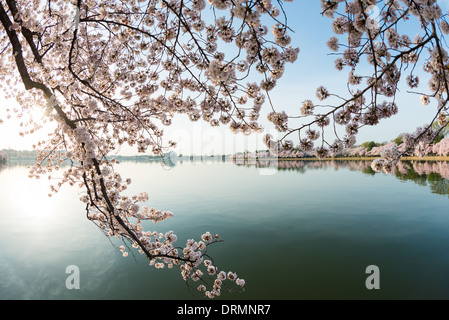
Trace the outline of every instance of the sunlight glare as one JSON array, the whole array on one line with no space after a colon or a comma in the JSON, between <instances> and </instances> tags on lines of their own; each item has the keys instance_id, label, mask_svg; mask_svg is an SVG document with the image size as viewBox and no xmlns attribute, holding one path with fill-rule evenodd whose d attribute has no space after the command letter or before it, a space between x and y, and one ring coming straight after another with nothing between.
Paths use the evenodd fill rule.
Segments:
<instances>
[{"instance_id":1,"label":"sunlight glare","mask_svg":"<svg viewBox=\"0 0 449 320\"><path fill-rule=\"evenodd\" d=\"M0 150L4 149L27 150L32 150L34 144L38 141L47 139L49 134L55 126L46 120L45 110L38 106L33 107L27 110L22 110L22 115L19 117L11 111L7 114L6 109L13 110L20 110L21 109L15 101L7 100L0 96L0 104L6 107L0 109L0 138ZM25 126L31 119L38 125L42 127L38 130L33 130L32 134L25 134L25 132L31 130L35 126L31 125Z\"/></svg>"}]
</instances>

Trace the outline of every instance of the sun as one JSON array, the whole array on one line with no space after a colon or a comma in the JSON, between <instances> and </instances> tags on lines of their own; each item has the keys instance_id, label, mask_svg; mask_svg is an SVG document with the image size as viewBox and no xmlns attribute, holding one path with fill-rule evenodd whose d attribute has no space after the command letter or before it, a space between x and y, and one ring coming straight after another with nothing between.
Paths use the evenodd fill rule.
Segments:
<instances>
[{"instance_id":1,"label":"sun","mask_svg":"<svg viewBox=\"0 0 449 320\"><path fill-rule=\"evenodd\" d=\"M17 190L17 198L15 202L17 210L23 215L32 220L36 222L38 220L42 221L41 218L50 218L52 211L54 205L51 198L48 195L50 191L50 188L46 180L38 181L35 179L31 179L27 177L27 180L20 184L20 190ZM26 197L26 201L23 200L24 195Z\"/></svg>"},{"instance_id":2,"label":"sun","mask_svg":"<svg viewBox=\"0 0 449 320\"><path fill-rule=\"evenodd\" d=\"M2 181L9 186L3 189L2 200L6 208L10 208L12 213L14 213L14 218L22 224L32 225L36 227L41 227L47 223L53 218L55 205L54 200L48 196L51 182L47 179L32 179L28 177L27 170L22 166L16 166L12 165L6 170L2 171Z\"/></svg>"},{"instance_id":3,"label":"sun","mask_svg":"<svg viewBox=\"0 0 449 320\"><path fill-rule=\"evenodd\" d=\"M34 122L39 122L45 120L44 109L38 106L33 106L33 107L23 110L24 115Z\"/></svg>"},{"instance_id":4,"label":"sun","mask_svg":"<svg viewBox=\"0 0 449 320\"><path fill-rule=\"evenodd\" d=\"M32 150L34 144L38 141L45 140L48 138L48 134L54 129L54 125L48 121L48 118L43 107L39 106L34 106L30 108L23 108L15 101L10 99L6 99L0 96L0 105L4 106L0 108L0 138L0 150L4 149L27 150ZM5 110L11 110L8 112Z\"/></svg>"}]
</instances>

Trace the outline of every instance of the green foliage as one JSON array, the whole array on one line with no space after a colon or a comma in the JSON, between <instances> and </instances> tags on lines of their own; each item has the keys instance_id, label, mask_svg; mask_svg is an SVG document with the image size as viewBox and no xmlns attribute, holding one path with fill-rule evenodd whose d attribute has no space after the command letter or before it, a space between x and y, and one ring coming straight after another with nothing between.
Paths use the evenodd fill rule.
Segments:
<instances>
[{"instance_id":1,"label":"green foliage","mask_svg":"<svg viewBox=\"0 0 449 320\"><path fill-rule=\"evenodd\" d=\"M33 150L34 151L22 150L16 150L10 149L6 149L2 151L7 154L9 159L36 159L37 155L37 151Z\"/></svg>"},{"instance_id":2,"label":"green foliage","mask_svg":"<svg viewBox=\"0 0 449 320\"><path fill-rule=\"evenodd\" d=\"M398 146L403 143L403 140L404 134L400 133L402 134L397 135L399 136L397 137L392 141L396 143L397 146L398 144Z\"/></svg>"},{"instance_id":3,"label":"green foliage","mask_svg":"<svg viewBox=\"0 0 449 320\"><path fill-rule=\"evenodd\" d=\"M367 151L371 151L372 149L373 148L378 145L378 144L373 141L368 141L370 142L366 142L362 143L362 146L366 148Z\"/></svg>"},{"instance_id":4,"label":"green foliage","mask_svg":"<svg viewBox=\"0 0 449 320\"><path fill-rule=\"evenodd\" d=\"M434 140L433 143L437 143L441 141L441 140L449 135L449 126L445 125L447 126L442 127L438 122L435 122L432 124L432 128L440 133L438 135Z\"/></svg>"},{"instance_id":5,"label":"green foliage","mask_svg":"<svg viewBox=\"0 0 449 320\"><path fill-rule=\"evenodd\" d=\"M369 175L373 175L373 176L377 173L370 167L372 166L368 166L362 170L362 173Z\"/></svg>"}]
</instances>

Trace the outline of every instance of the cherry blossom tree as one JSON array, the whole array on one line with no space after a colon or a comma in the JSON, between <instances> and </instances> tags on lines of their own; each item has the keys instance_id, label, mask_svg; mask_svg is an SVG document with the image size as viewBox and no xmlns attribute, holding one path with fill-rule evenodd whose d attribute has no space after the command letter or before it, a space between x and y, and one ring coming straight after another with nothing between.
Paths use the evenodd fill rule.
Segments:
<instances>
[{"instance_id":1,"label":"cherry blossom tree","mask_svg":"<svg viewBox=\"0 0 449 320\"><path fill-rule=\"evenodd\" d=\"M16 98L22 108L18 116L33 108L44 108L49 122L56 123L56 128L50 140L36 143L39 154L37 163L29 174L33 177L54 173L65 160L72 164L63 174L63 180L52 187L54 193L64 184L84 186L85 192L81 199L86 205L87 218L93 221L106 235L125 240L120 249L126 257L128 244L146 256L155 267L178 267L184 280L202 282L197 288L211 298L218 295L225 280L233 281L239 287L246 283L233 272L220 271L208 254L209 245L221 241L218 235L205 232L199 240L189 240L184 247L174 246L178 236L171 230L165 234L143 230L142 221L147 220L156 223L172 216L171 212L159 210L142 205L149 199L145 192L132 196L124 195L130 181L114 170L115 161L107 157L122 144L134 145L139 152L161 154L175 143L163 141L163 126L169 125L175 114L186 114L194 122L201 118L214 126L227 123L234 132L248 133L261 130L256 120L266 97L263 93L271 90L282 75L285 64L296 61L299 49L291 47L281 3L276 7L269 2L253 1L211 1L208 5L204 0L182 1L21 1L7 0L0 3L2 59L0 65L2 83L6 96ZM259 82L245 84L245 80L252 69L260 71ZM43 124L32 120L26 133L33 133ZM262 19L271 21L272 32L262 23ZM223 50L230 46L235 49L225 54ZM206 281L207 276L215 277L212 283Z\"/></svg>"},{"instance_id":2,"label":"cherry blossom tree","mask_svg":"<svg viewBox=\"0 0 449 320\"><path fill-rule=\"evenodd\" d=\"M449 155L449 138L444 138L439 142L433 145L432 148L432 152L437 155L441 156L445 156Z\"/></svg>"},{"instance_id":3,"label":"cherry blossom tree","mask_svg":"<svg viewBox=\"0 0 449 320\"><path fill-rule=\"evenodd\" d=\"M299 49L292 45L283 1L266 0L84 0L0 0L0 84L7 98L15 98L21 107L12 111L19 118L34 108L45 109L45 120L27 120L25 134L33 134L44 125L53 125L55 129L48 140L36 142L35 149L39 151L37 162L30 172L30 177L51 176L62 171L62 179L51 188L55 193L65 184L82 186L87 218L97 225L107 236L124 240L120 249L125 257L132 247L150 260L149 264L157 268L178 267L185 281L201 283L196 287L211 298L219 295L224 281L231 281L242 288L245 283L235 272L219 270L208 253L209 245L222 241L219 236L206 232L197 240L189 240L184 247L176 245L177 235L172 231L164 233L145 231L142 222L147 220L156 223L172 216L170 212L147 207L148 194L127 195L126 190L131 181L117 173L111 154L123 145L134 147L140 152L161 155L176 143L165 140L163 127L171 125L173 117L185 114L192 121L204 121L213 126L226 125L235 133L249 134L263 131L259 118L263 111L281 134L278 140L267 134L265 140L269 149L277 154L292 155L293 137L297 138L301 150L297 155L312 151L320 157L354 146L357 134L363 126L373 126L398 112L395 98L402 80L413 90L418 87L419 77L415 71L421 64L430 78L428 89L417 97L425 104L436 101L435 117L427 125L404 137L403 152L394 146L383 153L375 168L390 169L403 153L416 148L424 149L438 133L430 126L437 120L442 128L447 127L448 77L448 58L444 36L449 30L445 15L435 0L353 0L321 0L322 12L316 12L331 19L334 36L324 40L336 56L335 67L348 73L341 78L347 82L348 94L344 96L332 92L332 88L318 87L314 98L304 97L296 115L278 109L269 95L289 64L297 60ZM399 30L407 24L417 34L414 39ZM372 18L368 13L375 6L379 9L380 17ZM63 162L71 163L68 169L60 170Z\"/></svg>"}]
</instances>

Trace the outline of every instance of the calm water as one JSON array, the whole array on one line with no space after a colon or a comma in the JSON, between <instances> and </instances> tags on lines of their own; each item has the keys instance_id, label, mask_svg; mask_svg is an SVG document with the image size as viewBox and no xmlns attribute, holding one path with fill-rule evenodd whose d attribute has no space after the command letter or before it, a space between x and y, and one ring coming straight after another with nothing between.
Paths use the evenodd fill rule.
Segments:
<instances>
[{"instance_id":1,"label":"calm water","mask_svg":"<svg viewBox=\"0 0 449 320\"><path fill-rule=\"evenodd\" d=\"M218 266L225 270L232 270L247 281L245 292L228 294L224 292L220 298L231 299L449 299L449 167L447 163L403 163L393 175L373 174L368 162L278 162L279 169L269 168L270 163L179 163L171 168L155 163L124 162L119 166L121 174L134 180L128 192L148 191L150 198L149 205L159 209L173 211L174 218L156 225L146 225L148 230L162 232L174 229L181 245L189 238L197 238L206 231L220 234L224 242L209 248ZM85 218L84 205L79 202L76 190L66 187L55 197L48 199L48 181L27 179L27 166L14 162L0 167L0 299L197 299L199 295L191 295L176 269L157 270L148 266L144 258L140 256L123 258L99 229ZM76 264L80 270L81 281L79 290L67 290L65 267ZM380 270L380 290L366 290L367 265L377 265Z\"/></svg>"}]
</instances>

